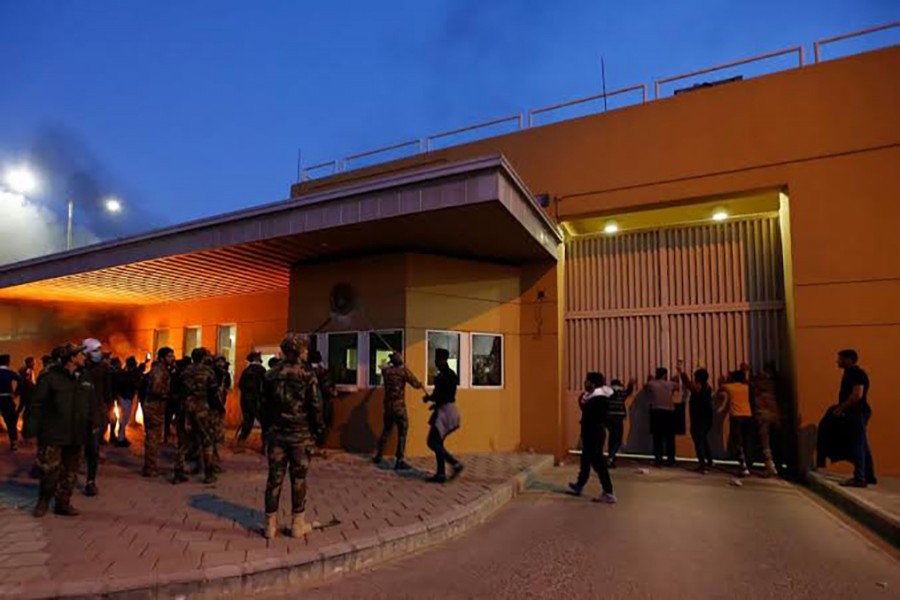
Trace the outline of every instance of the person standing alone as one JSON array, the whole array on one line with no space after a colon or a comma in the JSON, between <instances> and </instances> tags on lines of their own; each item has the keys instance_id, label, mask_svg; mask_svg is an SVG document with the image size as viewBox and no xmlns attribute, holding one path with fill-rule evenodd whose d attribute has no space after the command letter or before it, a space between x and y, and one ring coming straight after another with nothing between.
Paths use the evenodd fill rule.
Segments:
<instances>
[{"instance_id":1,"label":"person standing alone","mask_svg":"<svg viewBox=\"0 0 900 600\"><path fill-rule=\"evenodd\" d=\"M850 348L838 352L838 366L843 372L839 393L839 404L834 410L835 416L844 416L849 420L853 434L853 441L852 445L854 469L853 477L841 483L846 487L864 487L877 483L871 451L867 435L867 426L872 414L868 401L869 379L867 374L858 364L858 353Z\"/></svg>"}]
</instances>

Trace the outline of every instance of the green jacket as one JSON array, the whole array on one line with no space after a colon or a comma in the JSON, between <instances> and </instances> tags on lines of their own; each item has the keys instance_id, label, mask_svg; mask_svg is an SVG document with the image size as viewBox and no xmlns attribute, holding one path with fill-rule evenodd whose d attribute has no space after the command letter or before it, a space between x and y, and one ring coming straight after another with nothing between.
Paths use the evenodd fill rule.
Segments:
<instances>
[{"instance_id":1,"label":"green jacket","mask_svg":"<svg viewBox=\"0 0 900 600\"><path fill-rule=\"evenodd\" d=\"M39 379L32 406L32 411L37 437L42 445L83 445L86 441L89 428L92 424L92 409L98 402L92 383L80 373L70 374L63 366L53 366Z\"/></svg>"},{"instance_id":2,"label":"green jacket","mask_svg":"<svg viewBox=\"0 0 900 600\"><path fill-rule=\"evenodd\" d=\"M295 362L283 362L266 373L263 400L261 410L265 419L270 440L286 443L314 445L315 438L321 431L322 400L315 374Z\"/></svg>"}]
</instances>

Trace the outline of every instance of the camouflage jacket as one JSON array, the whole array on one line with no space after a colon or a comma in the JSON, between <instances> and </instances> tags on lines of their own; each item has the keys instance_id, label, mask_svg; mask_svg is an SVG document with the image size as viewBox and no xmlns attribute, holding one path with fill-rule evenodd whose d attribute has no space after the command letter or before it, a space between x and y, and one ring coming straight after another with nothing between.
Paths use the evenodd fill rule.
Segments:
<instances>
[{"instance_id":1,"label":"camouflage jacket","mask_svg":"<svg viewBox=\"0 0 900 600\"><path fill-rule=\"evenodd\" d=\"M218 395L219 383L213 368L205 364L194 363L185 368L180 375L180 391L182 395L182 401L186 404L202 403L211 407L217 405L219 401Z\"/></svg>"},{"instance_id":2,"label":"camouflage jacket","mask_svg":"<svg viewBox=\"0 0 900 600\"><path fill-rule=\"evenodd\" d=\"M148 376L148 384L146 401L167 401L171 397L172 387L172 379L170 370L164 364L158 363L153 366Z\"/></svg>"},{"instance_id":3,"label":"camouflage jacket","mask_svg":"<svg viewBox=\"0 0 900 600\"><path fill-rule=\"evenodd\" d=\"M405 400L405 386L408 384L414 388L418 389L422 389L422 384L410 370L404 366L396 366L390 365L382 368L382 372L384 389L384 399L385 411L402 412L406 411Z\"/></svg>"},{"instance_id":4,"label":"camouflage jacket","mask_svg":"<svg viewBox=\"0 0 900 600\"><path fill-rule=\"evenodd\" d=\"M262 408L262 412L267 422L269 436L273 439L284 443L307 444L312 445L322 426L322 400L317 380L314 374L298 363L283 362L266 372Z\"/></svg>"}]
</instances>

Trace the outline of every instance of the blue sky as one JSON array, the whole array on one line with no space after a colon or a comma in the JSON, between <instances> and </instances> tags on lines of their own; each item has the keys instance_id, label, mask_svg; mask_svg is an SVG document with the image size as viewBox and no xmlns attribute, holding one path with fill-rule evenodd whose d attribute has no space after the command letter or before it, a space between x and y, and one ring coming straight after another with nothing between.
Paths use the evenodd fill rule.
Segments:
<instances>
[{"instance_id":1,"label":"blue sky","mask_svg":"<svg viewBox=\"0 0 900 600\"><path fill-rule=\"evenodd\" d=\"M64 171L86 170L93 178L82 194L114 192L125 198L131 218L111 226L89 209L78 214L101 236L218 213L286 197L295 175L298 146L303 149L305 162L311 163L599 91L599 56L604 56L609 90L800 43L809 44L817 38L898 19L900 3L894 0L743 1L710 0L599 2L469 0L373 2L201 1L136 1L20 2L0 0L0 63L4 86L0 99L0 161L6 163L38 152L50 169L41 200L61 215Z\"/></svg>"}]
</instances>

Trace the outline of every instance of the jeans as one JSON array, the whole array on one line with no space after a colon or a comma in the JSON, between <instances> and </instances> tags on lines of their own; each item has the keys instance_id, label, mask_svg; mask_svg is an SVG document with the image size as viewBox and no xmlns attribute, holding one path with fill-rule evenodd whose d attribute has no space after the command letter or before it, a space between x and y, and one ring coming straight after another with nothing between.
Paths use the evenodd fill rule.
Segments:
<instances>
[{"instance_id":1,"label":"jeans","mask_svg":"<svg viewBox=\"0 0 900 600\"><path fill-rule=\"evenodd\" d=\"M436 476L445 476L446 472L445 464L448 462L456 468L460 463L446 449L444 445L444 441L440 433L434 425L430 429L427 440L428 447L435 453L436 459Z\"/></svg>"},{"instance_id":2,"label":"jeans","mask_svg":"<svg viewBox=\"0 0 900 600\"><path fill-rule=\"evenodd\" d=\"M579 474L575 485L580 489L584 487L589 478L591 467L598 475L604 493L613 493L613 488L607 464L604 459L602 450L605 439L605 430L599 425L596 431L582 431L582 450Z\"/></svg>"},{"instance_id":3,"label":"jeans","mask_svg":"<svg viewBox=\"0 0 900 600\"><path fill-rule=\"evenodd\" d=\"M609 437L608 452L610 460L615 460L617 454L621 448L623 440L624 430L624 418L618 417L612 417L607 425L609 432Z\"/></svg>"},{"instance_id":4,"label":"jeans","mask_svg":"<svg viewBox=\"0 0 900 600\"><path fill-rule=\"evenodd\" d=\"M118 434L117 439L121 442L126 440L126 428L130 422L131 412L133 404L133 398L120 398L118 401L119 410L118 427Z\"/></svg>"},{"instance_id":5,"label":"jeans","mask_svg":"<svg viewBox=\"0 0 900 600\"><path fill-rule=\"evenodd\" d=\"M692 415L690 431L698 461L701 466L712 466L713 462L711 447L709 441L709 436L712 426L712 417L706 418Z\"/></svg>"},{"instance_id":6,"label":"jeans","mask_svg":"<svg viewBox=\"0 0 900 600\"><path fill-rule=\"evenodd\" d=\"M17 428L18 420L18 414L13 396L4 394L0 396L0 409L8 434L11 443L16 443L18 438L18 432Z\"/></svg>"},{"instance_id":7,"label":"jeans","mask_svg":"<svg viewBox=\"0 0 900 600\"><path fill-rule=\"evenodd\" d=\"M732 416L729 421L731 430L731 434L734 438L738 453L738 460L742 468L748 468L752 463L752 458L753 438L755 431L755 422L753 417L747 416Z\"/></svg>"},{"instance_id":8,"label":"jeans","mask_svg":"<svg viewBox=\"0 0 900 600\"><path fill-rule=\"evenodd\" d=\"M658 466L663 463L663 456L667 456L667 464L671 465L675 465L675 444L674 421L674 410L656 409L651 408L650 415L651 432L652 432L655 462Z\"/></svg>"},{"instance_id":9,"label":"jeans","mask_svg":"<svg viewBox=\"0 0 900 600\"><path fill-rule=\"evenodd\" d=\"M877 480L874 471L874 465L870 448L867 437L867 425L871 415L871 410L865 411L858 410L858 411L847 413L847 418L852 420L854 437L853 443L854 459L854 479L874 484Z\"/></svg>"}]
</instances>

